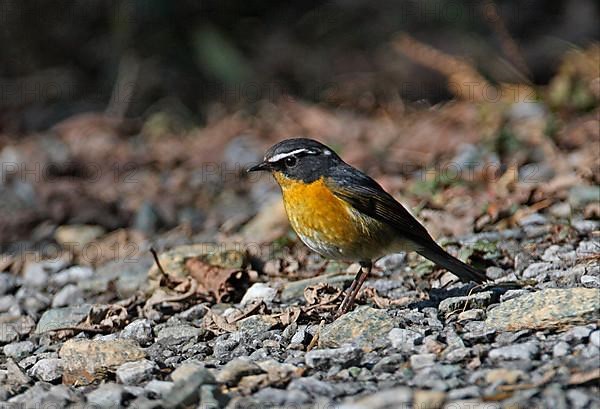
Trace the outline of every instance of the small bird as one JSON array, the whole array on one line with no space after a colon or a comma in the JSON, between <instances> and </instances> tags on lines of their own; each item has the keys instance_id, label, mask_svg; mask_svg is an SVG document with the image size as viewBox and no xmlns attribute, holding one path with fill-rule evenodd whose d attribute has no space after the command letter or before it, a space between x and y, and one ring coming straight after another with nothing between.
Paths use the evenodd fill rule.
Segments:
<instances>
[{"instance_id":1,"label":"small bird","mask_svg":"<svg viewBox=\"0 0 600 409\"><path fill-rule=\"evenodd\" d=\"M285 209L291 225L301 240L311 249L326 258L358 261L361 266L337 312L338 316L345 313L351 308L362 285L371 271L373 260L390 253L402 251L414 251L453 273L465 282L473 281L481 284L488 280L484 274L447 253L432 238L425 228L398 202L375 181L364 173L344 162L332 149L317 141L305 138L295 138L282 141L269 148L262 162L249 168L247 172L266 171L271 173L281 188Z\"/></svg>"}]
</instances>

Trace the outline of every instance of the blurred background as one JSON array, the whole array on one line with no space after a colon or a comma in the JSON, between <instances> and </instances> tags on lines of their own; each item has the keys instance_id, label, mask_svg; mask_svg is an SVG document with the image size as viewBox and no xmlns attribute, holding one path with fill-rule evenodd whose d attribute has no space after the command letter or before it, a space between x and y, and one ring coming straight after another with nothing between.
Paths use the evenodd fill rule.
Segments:
<instances>
[{"instance_id":1,"label":"blurred background","mask_svg":"<svg viewBox=\"0 0 600 409\"><path fill-rule=\"evenodd\" d=\"M517 204L531 204L547 197L536 183L547 182L563 172L574 172L594 189L598 176L597 163L572 158L570 163L560 152L587 151L597 142L599 3L590 0L542 1L312 1L292 4L251 1L90 0L85 2L36 0L30 2L4 1L0 7L0 159L3 165L0 186L0 250L22 249L55 240L56 229L62 225L96 226L99 235L121 228L131 228L148 236L186 225L190 234L237 233L277 191L269 180L248 181L241 171L244 166L259 159L268 145L289 136L306 135L331 143L350 162L365 169L429 220L440 235L463 233L472 226L477 230L513 215ZM458 222L448 227L439 214L442 202L470 191L487 193L469 210L453 209ZM517 180L531 176L526 193L516 199L494 184L511 168ZM447 161L460 166L459 175L439 173ZM583 192L593 199L596 189Z\"/></svg>"}]
</instances>

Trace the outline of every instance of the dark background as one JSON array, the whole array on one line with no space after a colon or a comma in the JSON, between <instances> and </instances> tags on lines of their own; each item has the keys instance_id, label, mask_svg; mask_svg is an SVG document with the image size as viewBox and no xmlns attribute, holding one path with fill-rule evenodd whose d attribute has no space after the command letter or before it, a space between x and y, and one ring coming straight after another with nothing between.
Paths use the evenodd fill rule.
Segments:
<instances>
[{"instance_id":1,"label":"dark background","mask_svg":"<svg viewBox=\"0 0 600 409\"><path fill-rule=\"evenodd\" d=\"M201 126L214 107L230 109L287 96L365 111L373 110L379 104L399 97L408 101L426 100L433 103L451 98L442 76L416 64L391 49L388 41L401 30L449 54L467 57L492 81L547 83L556 70L560 57L572 46L585 46L598 38L598 3L591 0L550 1L536 0L489 2L444 0L424 1L372 1L368 0L284 2L268 1L170 1L166 0L82 1L8 1L1 2L0 22L0 130L13 135L41 130L78 112L106 110L130 117L146 117L153 112L166 110ZM502 35L495 26L489 10L497 10L508 32L519 46L529 72L519 72L501 50Z\"/></svg>"}]
</instances>

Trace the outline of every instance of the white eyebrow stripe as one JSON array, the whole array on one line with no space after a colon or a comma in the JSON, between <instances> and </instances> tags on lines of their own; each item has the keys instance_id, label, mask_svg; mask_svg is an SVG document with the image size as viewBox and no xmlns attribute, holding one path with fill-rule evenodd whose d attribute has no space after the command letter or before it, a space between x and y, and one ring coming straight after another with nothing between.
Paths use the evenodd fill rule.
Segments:
<instances>
[{"instance_id":1,"label":"white eyebrow stripe","mask_svg":"<svg viewBox=\"0 0 600 409\"><path fill-rule=\"evenodd\" d=\"M299 149L285 153L281 153L273 156L267 160L268 162L273 163L283 159L287 157L295 155L299 153L306 153L314 155L318 153L314 150L310 150L305 148L301 148Z\"/></svg>"}]
</instances>

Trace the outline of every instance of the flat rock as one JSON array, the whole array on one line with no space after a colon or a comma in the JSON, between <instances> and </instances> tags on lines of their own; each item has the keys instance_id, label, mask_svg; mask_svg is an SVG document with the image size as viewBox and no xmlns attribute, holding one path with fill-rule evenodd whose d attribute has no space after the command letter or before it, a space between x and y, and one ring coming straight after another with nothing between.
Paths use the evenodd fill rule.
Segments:
<instances>
[{"instance_id":1,"label":"flat rock","mask_svg":"<svg viewBox=\"0 0 600 409\"><path fill-rule=\"evenodd\" d=\"M39 321L35 331L37 335L45 332L68 328L75 326L86 318L92 307L89 303L84 305L60 308L56 308L45 311Z\"/></svg>"},{"instance_id":2,"label":"flat rock","mask_svg":"<svg viewBox=\"0 0 600 409\"><path fill-rule=\"evenodd\" d=\"M570 289L546 289L538 292L526 294L514 299L509 300L490 310L485 322L486 326L500 330L517 331L523 329L542 329L570 325L579 325L596 322L600 317L600 289L572 288Z\"/></svg>"},{"instance_id":3,"label":"flat rock","mask_svg":"<svg viewBox=\"0 0 600 409\"><path fill-rule=\"evenodd\" d=\"M497 348L490 350L489 355L490 359L505 360L531 360L538 352L539 348L537 344L531 341L523 343L505 346Z\"/></svg>"},{"instance_id":4,"label":"flat rock","mask_svg":"<svg viewBox=\"0 0 600 409\"><path fill-rule=\"evenodd\" d=\"M349 402L339 406L339 409L377 409L400 408L409 407L413 400L413 393L411 389L407 387L402 386L377 392L373 394Z\"/></svg>"},{"instance_id":5,"label":"flat rock","mask_svg":"<svg viewBox=\"0 0 600 409\"><path fill-rule=\"evenodd\" d=\"M128 385L135 385L147 380L150 378L153 372L157 367L155 363L146 359L142 359L142 360L124 363L117 368L116 373L117 380L121 383Z\"/></svg>"},{"instance_id":6,"label":"flat rock","mask_svg":"<svg viewBox=\"0 0 600 409\"><path fill-rule=\"evenodd\" d=\"M478 293L466 296L446 298L440 302L438 308L441 313L448 314L456 311L460 311L468 309L485 309L493 300L493 295L491 291L486 291L484 292Z\"/></svg>"},{"instance_id":7,"label":"flat rock","mask_svg":"<svg viewBox=\"0 0 600 409\"><path fill-rule=\"evenodd\" d=\"M351 343L359 347L365 351L369 351L381 344L388 342L386 338L388 334L395 325L395 321L387 315L385 311L366 306L361 306L356 309L342 316L332 323L325 326L320 332L318 344L320 348L337 348L345 344Z\"/></svg>"},{"instance_id":8,"label":"flat rock","mask_svg":"<svg viewBox=\"0 0 600 409\"><path fill-rule=\"evenodd\" d=\"M311 368L317 368L326 369L334 365L339 365L342 367L347 367L358 364L362 355L362 349L352 345L345 345L339 348L323 349L313 349L305 354L305 361L307 366Z\"/></svg>"},{"instance_id":9,"label":"flat rock","mask_svg":"<svg viewBox=\"0 0 600 409\"><path fill-rule=\"evenodd\" d=\"M202 332L202 329L186 324L179 324L181 325L168 326L163 328L158 332L157 337L157 341L159 341L168 338L185 340L199 336Z\"/></svg>"},{"instance_id":10,"label":"flat rock","mask_svg":"<svg viewBox=\"0 0 600 409\"><path fill-rule=\"evenodd\" d=\"M143 359L145 355L144 351L134 342L130 340L118 339L109 341L77 339L71 339L64 343L58 355L63 359L65 372L63 382L67 384L73 384L75 383L85 385L90 383L105 376L107 370L114 371L121 365L127 362L137 361Z\"/></svg>"}]
</instances>

